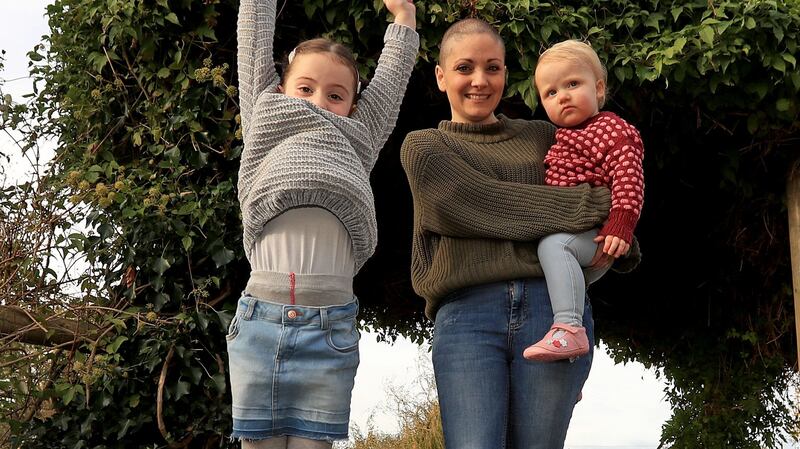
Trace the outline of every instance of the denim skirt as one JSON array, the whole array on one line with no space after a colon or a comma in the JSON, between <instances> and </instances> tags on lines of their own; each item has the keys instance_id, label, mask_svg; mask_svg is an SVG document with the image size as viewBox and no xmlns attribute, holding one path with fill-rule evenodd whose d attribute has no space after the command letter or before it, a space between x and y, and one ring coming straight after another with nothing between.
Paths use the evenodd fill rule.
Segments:
<instances>
[{"instance_id":1,"label":"denim skirt","mask_svg":"<svg viewBox=\"0 0 800 449\"><path fill-rule=\"evenodd\" d=\"M232 438L256 440L283 435L330 441L347 438L351 396L359 360L358 344L360 335L356 328L357 300L344 305L321 307L313 307L273 303L244 294L238 303L237 311L230 325L227 337L232 398L233 431Z\"/></svg>"}]
</instances>

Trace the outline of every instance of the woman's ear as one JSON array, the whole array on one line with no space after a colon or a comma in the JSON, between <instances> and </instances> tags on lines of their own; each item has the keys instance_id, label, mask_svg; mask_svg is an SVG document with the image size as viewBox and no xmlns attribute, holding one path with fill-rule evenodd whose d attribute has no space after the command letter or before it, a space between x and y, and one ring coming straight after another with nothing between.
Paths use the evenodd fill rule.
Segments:
<instances>
[{"instance_id":1,"label":"woman's ear","mask_svg":"<svg viewBox=\"0 0 800 449\"><path fill-rule=\"evenodd\" d=\"M435 75L438 87L441 92L446 92L446 84L444 80L444 70L437 64L435 68Z\"/></svg>"}]
</instances>

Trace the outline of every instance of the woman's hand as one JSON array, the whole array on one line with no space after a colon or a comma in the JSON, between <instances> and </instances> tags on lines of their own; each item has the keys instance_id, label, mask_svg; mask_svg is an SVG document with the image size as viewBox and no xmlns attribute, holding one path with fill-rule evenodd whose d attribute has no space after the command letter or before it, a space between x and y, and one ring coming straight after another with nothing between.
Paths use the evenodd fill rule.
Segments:
<instances>
[{"instance_id":1,"label":"woman's hand","mask_svg":"<svg viewBox=\"0 0 800 449\"><path fill-rule=\"evenodd\" d=\"M416 25L416 9L412 0L383 0L385 5L389 11L395 18L394 23L406 26L415 29Z\"/></svg>"}]
</instances>

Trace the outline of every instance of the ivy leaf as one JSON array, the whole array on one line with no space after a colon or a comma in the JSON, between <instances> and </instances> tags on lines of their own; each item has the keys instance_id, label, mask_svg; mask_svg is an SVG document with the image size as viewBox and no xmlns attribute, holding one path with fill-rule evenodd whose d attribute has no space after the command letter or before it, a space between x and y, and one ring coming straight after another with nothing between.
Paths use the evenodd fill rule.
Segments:
<instances>
[{"instance_id":1,"label":"ivy leaf","mask_svg":"<svg viewBox=\"0 0 800 449\"><path fill-rule=\"evenodd\" d=\"M176 400L189 393L189 389L190 385L188 382L182 381L178 381L175 388L175 398Z\"/></svg>"},{"instance_id":2,"label":"ivy leaf","mask_svg":"<svg viewBox=\"0 0 800 449\"><path fill-rule=\"evenodd\" d=\"M112 353L116 353L122 343L128 340L128 337L120 335L113 342L106 346L106 352L110 354Z\"/></svg>"},{"instance_id":3,"label":"ivy leaf","mask_svg":"<svg viewBox=\"0 0 800 449\"><path fill-rule=\"evenodd\" d=\"M231 250L223 247L215 252L212 256L217 268L227 264L234 259L235 253Z\"/></svg>"},{"instance_id":4,"label":"ivy leaf","mask_svg":"<svg viewBox=\"0 0 800 449\"><path fill-rule=\"evenodd\" d=\"M702 41L709 45L713 45L714 35L714 29L710 26L703 26L699 32L700 37Z\"/></svg>"},{"instance_id":5,"label":"ivy leaf","mask_svg":"<svg viewBox=\"0 0 800 449\"><path fill-rule=\"evenodd\" d=\"M171 12L172 13L167 14L164 18L168 21L176 25L180 25L180 23L176 14Z\"/></svg>"},{"instance_id":6,"label":"ivy leaf","mask_svg":"<svg viewBox=\"0 0 800 449\"><path fill-rule=\"evenodd\" d=\"M782 98L776 101L776 109L779 111L784 112L789 110L791 103L790 99Z\"/></svg>"},{"instance_id":7,"label":"ivy leaf","mask_svg":"<svg viewBox=\"0 0 800 449\"><path fill-rule=\"evenodd\" d=\"M226 384L225 375L221 373L212 376L212 379L217 390L218 390L219 394L224 394L226 390Z\"/></svg>"},{"instance_id":8,"label":"ivy leaf","mask_svg":"<svg viewBox=\"0 0 800 449\"><path fill-rule=\"evenodd\" d=\"M164 258L163 257L159 257L156 261L153 266L154 271L160 275L161 275L171 266L169 262Z\"/></svg>"}]
</instances>

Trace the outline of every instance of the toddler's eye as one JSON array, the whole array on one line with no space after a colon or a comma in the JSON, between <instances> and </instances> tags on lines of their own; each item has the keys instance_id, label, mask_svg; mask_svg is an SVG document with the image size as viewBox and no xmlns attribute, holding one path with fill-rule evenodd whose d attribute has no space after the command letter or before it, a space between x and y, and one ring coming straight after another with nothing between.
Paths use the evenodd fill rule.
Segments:
<instances>
[{"instance_id":1,"label":"toddler's eye","mask_svg":"<svg viewBox=\"0 0 800 449\"><path fill-rule=\"evenodd\" d=\"M548 91L547 91L546 95L551 97L556 95L556 91L554 90L550 90Z\"/></svg>"},{"instance_id":2,"label":"toddler's eye","mask_svg":"<svg viewBox=\"0 0 800 449\"><path fill-rule=\"evenodd\" d=\"M576 87L580 84L576 81L570 81L569 83L569 87Z\"/></svg>"}]
</instances>

